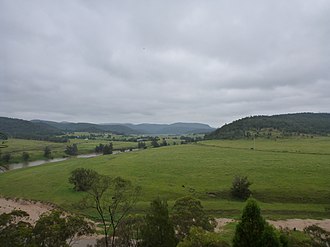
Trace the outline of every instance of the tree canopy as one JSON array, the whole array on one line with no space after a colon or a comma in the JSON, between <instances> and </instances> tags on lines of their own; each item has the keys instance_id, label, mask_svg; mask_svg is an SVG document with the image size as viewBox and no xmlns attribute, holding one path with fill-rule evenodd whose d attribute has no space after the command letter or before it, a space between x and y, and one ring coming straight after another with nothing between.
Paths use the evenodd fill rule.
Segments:
<instances>
[{"instance_id":1,"label":"tree canopy","mask_svg":"<svg viewBox=\"0 0 330 247\"><path fill-rule=\"evenodd\" d=\"M211 219L207 216L202 206L200 201L190 196L188 196L181 198L177 199L174 204L171 216L176 232L177 237L181 240L186 237L189 233L191 227L196 226L194 227L199 227L205 230L211 231L215 228L210 222Z\"/></svg>"},{"instance_id":2,"label":"tree canopy","mask_svg":"<svg viewBox=\"0 0 330 247\"><path fill-rule=\"evenodd\" d=\"M237 224L235 234L233 240L233 247L279 247L280 245L279 239L274 232L274 230L264 219L261 214L260 208L257 203L254 199L249 199L246 204L245 208L243 209L243 213L240 222Z\"/></svg>"},{"instance_id":3,"label":"tree canopy","mask_svg":"<svg viewBox=\"0 0 330 247\"><path fill-rule=\"evenodd\" d=\"M91 223L86 221L83 217L73 215L69 215L57 210L45 213L39 218L34 226L27 222L29 215L25 211L15 210L9 213L0 214L0 242L2 247L34 247L38 246L47 247L65 247L70 246L73 242L74 237L94 233L94 227Z\"/></svg>"},{"instance_id":4,"label":"tree canopy","mask_svg":"<svg viewBox=\"0 0 330 247\"><path fill-rule=\"evenodd\" d=\"M176 245L175 233L174 228L169 216L168 207L167 202L157 198L151 202L149 211L145 218L145 225L142 229L142 247L175 247Z\"/></svg>"}]
</instances>

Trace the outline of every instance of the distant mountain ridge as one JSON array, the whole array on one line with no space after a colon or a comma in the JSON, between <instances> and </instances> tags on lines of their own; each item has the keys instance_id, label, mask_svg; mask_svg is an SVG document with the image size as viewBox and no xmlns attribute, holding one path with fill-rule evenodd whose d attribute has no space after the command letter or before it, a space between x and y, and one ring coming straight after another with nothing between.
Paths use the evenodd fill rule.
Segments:
<instances>
[{"instance_id":1,"label":"distant mountain ridge","mask_svg":"<svg viewBox=\"0 0 330 247\"><path fill-rule=\"evenodd\" d=\"M259 131L264 129L277 130L285 135L300 134L325 135L330 135L330 113L294 113L292 114L285 114L269 116L257 116L247 117L234 121L230 124L226 124L220 128L210 133L205 136L206 139L239 139L249 137L250 133L255 133ZM267 134L271 135L271 131Z\"/></svg>"},{"instance_id":2,"label":"distant mountain ridge","mask_svg":"<svg viewBox=\"0 0 330 247\"><path fill-rule=\"evenodd\" d=\"M206 124L196 123L187 123L177 122L179 123L167 124L150 124L146 123L140 124L123 124L126 126L130 128L138 131L144 134L179 134L177 135L184 134L203 134L208 133L215 130L215 128L213 128Z\"/></svg>"},{"instance_id":3,"label":"distant mountain ridge","mask_svg":"<svg viewBox=\"0 0 330 247\"><path fill-rule=\"evenodd\" d=\"M147 135L149 134L153 135L170 134L175 134L179 135L184 134L192 134L209 133L215 129L206 124L196 123L184 123L162 124L150 124L146 123L140 124L132 124L128 123L124 124L114 124L110 123L104 124L80 123L64 122L59 122L40 120L33 120L30 122L37 123L43 123L49 125L58 129L62 131L69 132L112 132L118 134L130 135L134 134L138 135L143 134Z\"/></svg>"},{"instance_id":4,"label":"distant mountain ridge","mask_svg":"<svg viewBox=\"0 0 330 247\"><path fill-rule=\"evenodd\" d=\"M0 117L0 131L10 137L29 139L39 139L41 140L71 132L91 132L95 133L110 132L116 134L133 135L150 135L173 134L179 135L197 133L195 134L206 133L216 130L215 129L206 124L196 123L185 123L163 124L103 124L83 123L63 122L59 122L43 120L33 120L29 121L20 119L12 118Z\"/></svg>"}]
</instances>

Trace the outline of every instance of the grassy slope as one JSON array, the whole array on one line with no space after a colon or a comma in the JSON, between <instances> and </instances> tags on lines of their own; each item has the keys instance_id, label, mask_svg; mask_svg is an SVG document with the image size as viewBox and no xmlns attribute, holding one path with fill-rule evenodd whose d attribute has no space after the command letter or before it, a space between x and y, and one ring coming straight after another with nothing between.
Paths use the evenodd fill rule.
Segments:
<instances>
[{"instance_id":1,"label":"grassy slope","mask_svg":"<svg viewBox=\"0 0 330 247\"><path fill-rule=\"evenodd\" d=\"M330 205L330 188L329 184L330 164L330 155L320 154L302 154L304 147L311 141L302 139L288 141L288 146L294 146L297 151L302 146L301 153L279 152L288 150L284 144L278 148L274 141L263 141L265 149L273 147L278 152L250 150L249 144L244 141L209 141L202 144L173 146L145 150L137 152L106 156L102 156L91 159L71 159L63 162L12 171L0 175L0 194L7 196L28 198L54 202L67 209L72 209L71 203L79 200L83 194L73 191L67 181L70 171L78 167L92 168L103 174L131 179L136 184L142 186L143 192L139 208L144 209L154 197L159 195L168 199L171 203L177 198L191 193L203 200L203 205L210 211L218 215L224 215L239 216L244 203L230 200L228 193L233 176L237 174L247 175L253 183L251 188L255 197L261 201L260 205L266 216L279 217L330 217L330 212L324 209ZM323 154L326 150L325 146L330 147L330 139L313 139L313 146ZM207 192L214 192L217 198L209 197ZM225 146L230 148L220 147Z\"/></svg>"},{"instance_id":2,"label":"grassy slope","mask_svg":"<svg viewBox=\"0 0 330 247\"><path fill-rule=\"evenodd\" d=\"M307 138L294 138L272 139L273 140L257 138L255 141L255 147L257 151L263 151L286 152L298 153L313 154L325 154L330 155L330 137L319 137L311 138L305 137ZM242 139L244 140L211 140L202 142L202 144L207 145L220 147L224 147L242 149L249 149L254 148L254 140Z\"/></svg>"}]
</instances>

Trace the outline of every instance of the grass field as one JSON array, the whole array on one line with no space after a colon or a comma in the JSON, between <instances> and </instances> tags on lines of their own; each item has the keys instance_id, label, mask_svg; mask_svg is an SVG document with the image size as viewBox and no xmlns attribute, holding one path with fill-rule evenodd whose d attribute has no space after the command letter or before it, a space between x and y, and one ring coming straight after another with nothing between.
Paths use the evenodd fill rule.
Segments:
<instances>
[{"instance_id":1,"label":"grass field","mask_svg":"<svg viewBox=\"0 0 330 247\"><path fill-rule=\"evenodd\" d=\"M12 197L20 197L53 202L68 210L74 210L72 203L79 201L83 194L74 192L67 180L71 171L79 167L92 168L102 174L113 176L120 176L132 180L133 183L142 187L142 195L137 210L143 211L154 197L160 196L169 200L170 206L179 196L192 195L201 199L206 209L214 215L238 217L244 205L243 202L232 200L229 195L232 178L236 175L246 175L253 184L251 188L254 196L259 202L265 216L272 218L290 218L294 217L303 218L330 218L330 212L330 138L314 138L312 139L256 140L256 150L250 150L253 141L207 141L195 144L171 146L114 155L101 156L89 159L80 159L74 158L66 161L7 172L0 175L0 195Z\"/></svg>"}]
</instances>

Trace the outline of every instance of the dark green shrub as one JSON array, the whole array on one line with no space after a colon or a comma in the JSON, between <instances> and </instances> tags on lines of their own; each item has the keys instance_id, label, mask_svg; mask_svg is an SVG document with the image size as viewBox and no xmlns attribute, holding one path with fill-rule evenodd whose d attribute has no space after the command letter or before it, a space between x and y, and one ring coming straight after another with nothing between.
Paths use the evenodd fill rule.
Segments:
<instances>
[{"instance_id":1,"label":"dark green shrub","mask_svg":"<svg viewBox=\"0 0 330 247\"><path fill-rule=\"evenodd\" d=\"M28 161L30 157L29 153L25 152L23 152L22 155L22 159L25 163L26 162Z\"/></svg>"},{"instance_id":2,"label":"dark green shrub","mask_svg":"<svg viewBox=\"0 0 330 247\"><path fill-rule=\"evenodd\" d=\"M235 198L246 200L251 194L249 187L252 183L247 180L249 179L245 176L246 177L240 176L235 176L232 183L231 191L231 195Z\"/></svg>"},{"instance_id":3,"label":"dark green shrub","mask_svg":"<svg viewBox=\"0 0 330 247\"><path fill-rule=\"evenodd\" d=\"M91 187L94 182L98 177L99 175L96 171L89 169L81 168L77 168L71 172L71 176L69 178L69 183L73 184L74 186L74 190L79 191L88 191Z\"/></svg>"}]
</instances>

